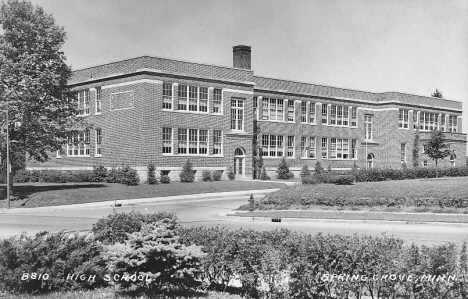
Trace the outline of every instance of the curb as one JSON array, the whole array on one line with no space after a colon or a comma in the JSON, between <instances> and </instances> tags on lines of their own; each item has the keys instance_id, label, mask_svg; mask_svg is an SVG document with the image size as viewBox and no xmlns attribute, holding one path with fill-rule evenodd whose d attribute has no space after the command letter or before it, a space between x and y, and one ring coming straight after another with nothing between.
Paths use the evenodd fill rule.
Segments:
<instances>
[{"instance_id":1,"label":"curb","mask_svg":"<svg viewBox=\"0 0 468 299\"><path fill-rule=\"evenodd\" d=\"M279 190L279 188L273 189L253 190L241 191L223 192L183 195L160 197L146 198L130 199L110 201L105 201L88 203L54 206L27 208L1 209L0 213L17 214L25 212L44 212L62 210L85 209L116 207L116 204L120 204L120 207L132 207L137 204L147 204L159 202L166 202L180 200L187 200L192 199L194 200L201 199L205 200L222 198L227 199L240 196L260 195L270 193Z\"/></svg>"}]
</instances>

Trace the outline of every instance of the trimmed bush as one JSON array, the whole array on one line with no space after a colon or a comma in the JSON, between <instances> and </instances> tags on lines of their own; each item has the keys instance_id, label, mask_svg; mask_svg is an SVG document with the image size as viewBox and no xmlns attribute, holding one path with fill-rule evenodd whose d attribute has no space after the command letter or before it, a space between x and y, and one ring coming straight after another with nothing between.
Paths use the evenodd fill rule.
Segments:
<instances>
[{"instance_id":1,"label":"trimmed bush","mask_svg":"<svg viewBox=\"0 0 468 299\"><path fill-rule=\"evenodd\" d=\"M140 230L143 223L152 223L162 219L169 218L176 222L176 218L173 214L166 212L161 212L150 214L142 214L138 212L133 212L127 213L121 212L123 213L117 213L111 214L104 218L99 219L93 226L92 231L94 233L96 241L99 241L105 244L123 243L127 239L127 235Z\"/></svg>"},{"instance_id":2,"label":"trimmed bush","mask_svg":"<svg viewBox=\"0 0 468 299\"><path fill-rule=\"evenodd\" d=\"M202 181L205 182L209 182L213 181L213 179L212 174L210 170L204 170L202 173Z\"/></svg>"},{"instance_id":3,"label":"trimmed bush","mask_svg":"<svg viewBox=\"0 0 468 299\"><path fill-rule=\"evenodd\" d=\"M213 172L213 181L220 181L222 180L222 176L223 172L221 170L217 170Z\"/></svg>"},{"instance_id":4,"label":"trimmed bush","mask_svg":"<svg viewBox=\"0 0 468 299\"><path fill-rule=\"evenodd\" d=\"M302 178L310 175L310 173L309 168L307 164L306 164L304 165L303 165L300 173L300 177Z\"/></svg>"},{"instance_id":5,"label":"trimmed bush","mask_svg":"<svg viewBox=\"0 0 468 299\"><path fill-rule=\"evenodd\" d=\"M167 175L161 175L160 179L160 183L164 184L168 184L171 183L171 180L169 176Z\"/></svg>"},{"instance_id":6,"label":"trimmed bush","mask_svg":"<svg viewBox=\"0 0 468 299\"><path fill-rule=\"evenodd\" d=\"M149 185L153 185L157 184L157 180L155 176L155 171L156 167L155 167L154 163L150 162L147 167L148 169L148 177L147 182Z\"/></svg>"},{"instance_id":7,"label":"trimmed bush","mask_svg":"<svg viewBox=\"0 0 468 299\"><path fill-rule=\"evenodd\" d=\"M195 178L194 172L192 164L188 158L186 162L187 163L185 163L181 172L179 176L181 182L194 182L194 178Z\"/></svg>"},{"instance_id":8,"label":"trimmed bush","mask_svg":"<svg viewBox=\"0 0 468 299\"><path fill-rule=\"evenodd\" d=\"M356 179L353 175L334 175L336 176L332 176L329 181L332 183L339 185L353 185Z\"/></svg>"},{"instance_id":9,"label":"trimmed bush","mask_svg":"<svg viewBox=\"0 0 468 299\"><path fill-rule=\"evenodd\" d=\"M233 171L232 167L229 167L228 175L228 179L231 180L235 180L235 175Z\"/></svg>"},{"instance_id":10,"label":"trimmed bush","mask_svg":"<svg viewBox=\"0 0 468 299\"><path fill-rule=\"evenodd\" d=\"M11 293L45 293L57 291L85 289L92 289L108 285L104 280L105 266L100 257L101 247L90 234L69 234L62 232L55 234L51 234L47 232L42 232L33 237L23 235L0 241L0 290L5 290ZM87 275L96 275L95 281L82 281L78 279L65 279L68 274ZM48 274L48 279L32 279L22 280L24 273Z\"/></svg>"},{"instance_id":11,"label":"trimmed bush","mask_svg":"<svg viewBox=\"0 0 468 299\"><path fill-rule=\"evenodd\" d=\"M120 168L115 168L113 165L112 168L109 170L108 175L106 179L106 182L111 183L122 183L123 175L122 169Z\"/></svg>"},{"instance_id":12,"label":"trimmed bush","mask_svg":"<svg viewBox=\"0 0 468 299\"><path fill-rule=\"evenodd\" d=\"M284 180L288 180L294 177L294 176L289 170L289 166L288 168L287 162L285 157L283 157L278 165L277 170L277 178L280 179Z\"/></svg>"},{"instance_id":13,"label":"trimmed bush","mask_svg":"<svg viewBox=\"0 0 468 299\"><path fill-rule=\"evenodd\" d=\"M15 183L25 183L29 182L30 178L30 172L25 170L18 170L13 178Z\"/></svg>"},{"instance_id":14,"label":"trimmed bush","mask_svg":"<svg viewBox=\"0 0 468 299\"><path fill-rule=\"evenodd\" d=\"M205 255L202 251L200 246L195 245L187 246L180 243L176 228L175 222L166 218L154 223L142 224L140 231L129 234L125 243L120 243L104 246L102 257L107 263L108 270L111 275L128 276L135 275L134 280L119 280L114 283L128 291L144 292L154 298L156 294L169 294L179 291L186 291L194 288L201 284L199 278L201 274L201 260ZM137 280L140 275L144 280Z\"/></svg>"},{"instance_id":15,"label":"trimmed bush","mask_svg":"<svg viewBox=\"0 0 468 299\"><path fill-rule=\"evenodd\" d=\"M93 168L93 172L90 176L90 181L93 182L102 182L106 181L107 175L108 173L107 168L102 165L98 165L100 166L94 166Z\"/></svg>"},{"instance_id":16,"label":"trimmed bush","mask_svg":"<svg viewBox=\"0 0 468 299\"><path fill-rule=\"evenodd\" d=\"M136 170L126 165L122 170L123 175L122 178L121 183L128 186L136 186L139 184L140 180L138 174Z\"/></svg>"},{"instance_id":17,"label":"trimmed bush","mask_svg":"<svg viewBox=\"0 0 468 299\"><path fill-rule=\"evenodd\" d=\"M302 184L309 185L313 185L321 183L315 176L310 176L310 175L308 176L304 176L301 178Z\"/></svg>"},{"instance_id":18,"label":"trimmed bush","mask_svg":"<svg viewBox=\"0 0 468 299\"><path fill-rule=\"evenodd\" d=\"M321 175L320 174L324 173L324 169L319 161L317 161L315 165L315 174Z\"/></svg>"},{"instance_id":19,"label":"trimmed bush","mask_svg":"<svg viewBox=\"0 0 468 299\"><path fill-rule=\"evenodd\" d=\"M264 168L263 166L262 171L260 175L260 179L263 180L270 180L270 178L267 173L265 167Z\"/></svg>"}]
</instances>

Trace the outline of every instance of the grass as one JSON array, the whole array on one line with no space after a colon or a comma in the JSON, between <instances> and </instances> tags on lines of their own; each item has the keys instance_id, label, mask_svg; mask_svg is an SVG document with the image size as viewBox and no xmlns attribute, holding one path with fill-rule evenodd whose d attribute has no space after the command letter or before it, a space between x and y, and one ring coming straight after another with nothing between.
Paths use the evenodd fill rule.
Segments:
<instances>
[{"instance_id":1,"label":"grass","mask_svg":"<svg viewBox=\"0 0 468 299\"><path fill-rule=\"evenodd\" d=\"M11 202L12 207L18 207L25 202L25 207L32 207L51 206L97 202L104 201L171 196L234 191L243 191L265 189L279 188L284 187L284 184L278 182L240 181L219 181L217 182L202 182L186 183L174 182L170 184L165 184L149 185L143 184L136 186L127 186L120 184L98 183L69 183L59 184L33 183L17 184L14 188L14 196L18 199ZM5 206L6 185L0 187L0 194L2 194L2 200L0 200L0 205Z\"/></svg>"},{"instance_id":2,"label":"grass","mask_svg":"<svg viewBox=\"0 0 468 299\"><path fill-rule=\"evenodd\" d=\"M414 180L357 183L354 185L334 185L330 184L302 185L291 187L287 187L273 193L268 194L264 199L256 203L259 210L272 209L278 210L293 209L305 209L352 210L380 212L385 211L396 212L400 211L409 212L468 213L468 178L464 177L454 178L426 179ZM249 206L241 206L240 210L247 210ZM457 206L449 206L457 202Z\"/></svg>"},{"instance_id":3,"label":"grass","mask_svg":"<svg viewBox=\"0 0 468 299\"><path fill-rule=\"evenodd\" d=\"M27 299L25 298L37 299L104 299L159 299L156 297L149 297L145 295L140 296L136 296L124 295L118 293L112 288L107 288L103 289L98 289L90 291L75 291L59 292L40 295L18 294L20 295L6 294L3 296L0 292L0 298L17 299ZM227 293L213 292L208 292L205 296L187 297L190 298L221 299L241 299L243 298L237 295L232 295ZM160 298L166 298L165 296Z\"/></svg>"}]
</instances>

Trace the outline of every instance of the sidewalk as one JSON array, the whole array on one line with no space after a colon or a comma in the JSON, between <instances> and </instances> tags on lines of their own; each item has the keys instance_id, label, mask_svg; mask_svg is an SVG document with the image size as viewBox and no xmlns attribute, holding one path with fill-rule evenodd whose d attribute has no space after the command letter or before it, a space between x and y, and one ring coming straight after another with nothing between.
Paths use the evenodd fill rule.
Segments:
<instances>
[{"instance_id":1,"label":"sidewalk","mask_svg":"<svg viewBox=\"0 0 468 299\"><path fill-rule=\"evenodd\" d=\"M84 209L103 208L113 207L117 204L122 205L119 207L131 207L135 205L159 202L169 202L167 201L206 199L206 200L223 198L227 199L235 197L246 196L246 204L251 194L255 197L279 190L278 188L274 189L253 190L243 191L222 192L214 193L209 193L186 195L182 195L161 197L147 198L131 199L112 201L105 201L88 203L54 206L27 208L1 209L0 213L17 214L27 212L44 212L62 210Z\"/></svg>"}]
</instances>

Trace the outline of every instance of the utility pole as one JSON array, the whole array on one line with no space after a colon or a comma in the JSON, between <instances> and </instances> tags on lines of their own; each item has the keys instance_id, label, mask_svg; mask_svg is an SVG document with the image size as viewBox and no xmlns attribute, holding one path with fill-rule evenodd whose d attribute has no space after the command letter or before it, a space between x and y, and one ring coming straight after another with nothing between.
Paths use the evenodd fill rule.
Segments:
<instances>
[{"instance_id":1,"label":"utility pole","mask_svg":"<svg viewBox=\"0 0 468 299\"><path fill-rule=\"evenodd\" d=\"M9 149L9 132L8 113L8 107L7 105L6 116L6 123L7 127L6 132L6 140L7 154L6 161L7 167L6 165L7 187L7 208L9 209L11 208L10 203L10 168Z\"/></svg>"}]
</instances>

